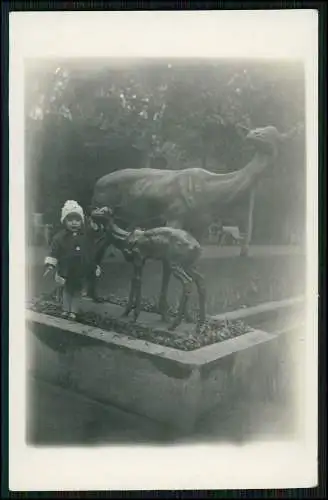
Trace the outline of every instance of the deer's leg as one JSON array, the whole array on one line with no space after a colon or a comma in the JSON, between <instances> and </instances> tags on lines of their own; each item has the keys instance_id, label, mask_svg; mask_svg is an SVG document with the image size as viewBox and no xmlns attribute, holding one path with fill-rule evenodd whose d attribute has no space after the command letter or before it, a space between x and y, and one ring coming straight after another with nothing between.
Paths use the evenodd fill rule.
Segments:
<instances>
[{"instance_id":1,"label":"deer's leg","mask_svg":"<svg viewBox=\"0 0 328 500\"><path fill-rule=\"evenodd\" d=\"M142 278L142 274L143 266L138 264L135 268L136 273L135 276L135 300L134 317L134 321L136 321L139 316L141 308L141 296Z\"/></svg>"},{"instance_id":2,"label":"deer's leg","mask_svg":"<svg viewBox=\"0 0 328 500\"><path fill-rule=\"evenodd\" d=\"M206 320L206 293L205 282L203 276L195 269L191 269L189 272L195 282L197 288L199 303L199 318L197 324L197 333L199 333Z\"/></svg>"},{"instance_id":3,"label":"deer's leg","mask_svg":"<svg viewBox=\"0 0 328 500\"><path fill-rule=\"evenodd\" d=\"M127 304L124 311L122 315L123 317L127 317L131 311L131 310L135 308L135 301L137 285L138 275L138 268L134 262L133 265L133 275L130 282L130 290Z\"/></svg>"},{"instance_id":4,"label":"deer's leg","mask_svg":"<svg viewBox=\"0 0 328 500\"><path fill-rule=\"evenodd\" d=\"M188 300L190 296L192 289L192 283L193 281L191 276L184 270L179 266L173 266L172 271L173 275L181 282L182 286L182 293L178 309L178 312L176 317L168 329L172 331L177 328L177 326L181 324Z\"/></svg>"},{"instance_id":5,"label":"deer's leg","mask_svg":"<svg viewBox=\"0 0 328 500\"><path fill-rule=\"evenodd\" d=\"M171 274L171 270L170 266L167 262L163 261L162 274L162 282L158 308L159 312L162 317L163 321L167 321L168 311L167 295L168 291L169 283Z\"/></svg>"}]
</instances>

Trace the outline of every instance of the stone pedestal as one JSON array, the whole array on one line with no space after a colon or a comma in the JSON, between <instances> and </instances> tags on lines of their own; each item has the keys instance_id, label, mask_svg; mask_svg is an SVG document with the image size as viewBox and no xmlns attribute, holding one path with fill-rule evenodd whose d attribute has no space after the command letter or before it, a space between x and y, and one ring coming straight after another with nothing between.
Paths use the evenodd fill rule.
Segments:
<instances>
[{"instance_id":1,"label":"stone pedestal","mask_svg":"<svg viewBox=\"0 0 328 500\"><path fill-rule=\"evenodd\" d=\"M92 399L113 405L148 418L183 432L190 432L198 420L220 404L240 391L249 390L265 394L268 380L275 376L275 370L280 370L276 362L283 350L280 344L285 332L298 326L294 324L273 333L269 333L254 329L250 332L239 337L190 351L183 351L91 327L27 310L29 358L28 356L28 370L35 376L85 395Z\"/></svg>"}]
</instances>

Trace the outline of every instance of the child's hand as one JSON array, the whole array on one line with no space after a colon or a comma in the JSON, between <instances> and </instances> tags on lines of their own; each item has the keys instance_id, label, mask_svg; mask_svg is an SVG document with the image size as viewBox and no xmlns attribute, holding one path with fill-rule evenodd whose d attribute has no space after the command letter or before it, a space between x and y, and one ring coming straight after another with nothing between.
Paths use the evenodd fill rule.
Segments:
<instances>
[{"instance_id":1,"label":"child's hand","mask_svg":"<svg viewBox=\"0 0 328 500\"><path fill-rule=\"evenodd\" d=\"M66 282L66 279L60 276L56 273L55 280L56 283L61 286L64 286Z\"/></svg>"},{"instance_id":2,"label":"child's hand","mask_svg":"<svg viewBox=\"0 0 328 500\"><path fill-rule=\"evenodd\" d=\"M100 277L102 271L101 270L100 266L98 264L96 267L95 273L96 277Z\"/></svg>"}]
</instances>

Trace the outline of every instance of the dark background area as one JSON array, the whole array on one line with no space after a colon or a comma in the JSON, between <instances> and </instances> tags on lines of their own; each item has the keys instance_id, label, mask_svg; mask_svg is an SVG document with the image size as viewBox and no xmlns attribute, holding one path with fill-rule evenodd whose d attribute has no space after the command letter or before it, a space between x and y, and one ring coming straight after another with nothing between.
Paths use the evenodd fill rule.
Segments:
<instances>
[{"instance_id":1,"label":"dark background area","mask_svg":"<svg viewBox=\"0 0 328 500\"><path fill-rule=\"evenodd\" d=\"M206 62L197 60L115 61L98 59L86 60L26 61L25 96L25 127L27 210L28 223L33 212L44 214L44 223L58 224L59 210L66 199L76 199L85 208L89 205L94 184L99 177L118 169L144 167L179 169L196 166L201 166L214 172L229 172L244 167L251 155L236 128L237 123L251 128L273 124L282 132L286 132L299 123L305 123L303 66L297 63L278 61L270 62L246 60L240 61L211 60ZM291 232L302 233L305 223L305 131L282 147L275 167L267 172L257 189L253 237L253 243L288 244ZM234 209L228 224L238 223L247 211L247 198Z\"/></svg>"}]
</instances>

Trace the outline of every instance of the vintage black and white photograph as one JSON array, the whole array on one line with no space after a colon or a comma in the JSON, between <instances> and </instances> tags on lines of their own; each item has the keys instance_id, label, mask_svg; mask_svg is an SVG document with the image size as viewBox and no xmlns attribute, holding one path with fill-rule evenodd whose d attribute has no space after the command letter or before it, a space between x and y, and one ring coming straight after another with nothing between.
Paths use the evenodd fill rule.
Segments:
<instances>
[{"instance_id":1,"label":"vintage black and white photograph","mask_svg":"<svg viewBox=\"0 0 328 500\"><path fill-rule=\"evenodd\" d=\"M55 50L21 54L20 123L22 148L19 180L11 175L11 182L24 192L21 223L25 226L23 249L11 246L11 251L26 253L15 271L21 275L24 298L24 331L12 332L24 341L25 405L22 418L24 446L33 453L46 451L59 457L72 448L75 454L114 449L166 449L166 453L185 446L196 468L204 467L192 446L218 447L209 460L223 460L225 446L236 450L265 443L272 451L277 443L297 443L308 425L303 407L317 368L307 349L316 343L317 330L309 327L309 241L309 186L311 171L316 172L316 159L309 161L314 128L308 109L317 103L308 89L306 55L266 57L254 51L245 56L242 39L235 41L240 49L227 54L220 45L208 55L168 52L163 55L123 52L118 56L116 38L109 35L108 45L100 53L80 52ZM137 32L129 31L129 45L139 44L140 22L136 21ZM54 39L68 28L53 21ZM82 41L82 30L77 29L71 40L74 47ZM81 46L94 42L88 33ZM270 460L267 450L257 461ZM245 20L245 37L251 37ZM147 34L147 15L142 24ZM310 233L313 245L317 234Z\"/></svg>"}]
</instances>

